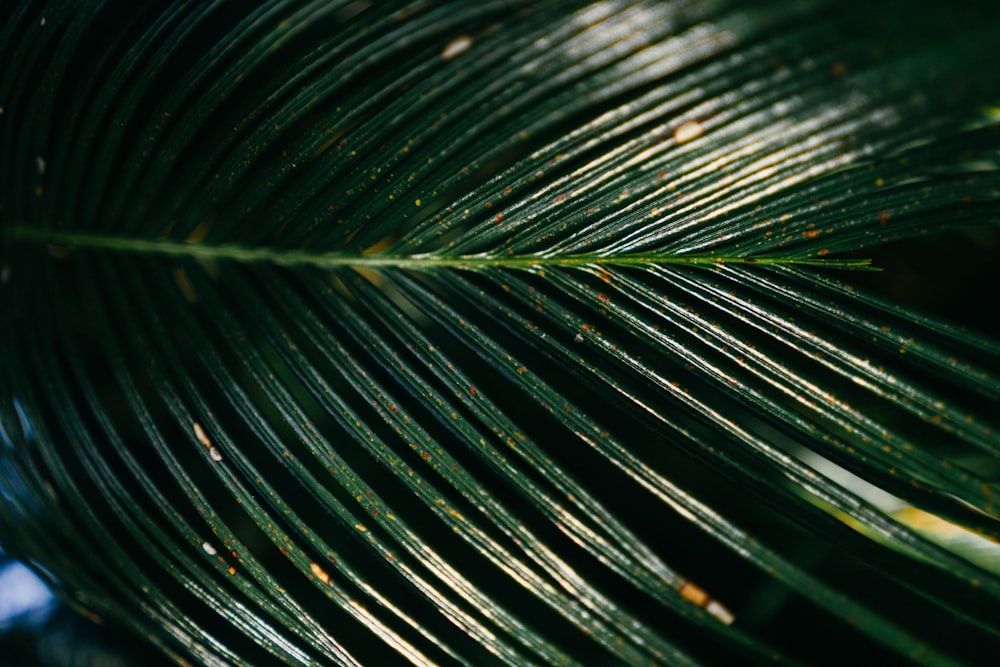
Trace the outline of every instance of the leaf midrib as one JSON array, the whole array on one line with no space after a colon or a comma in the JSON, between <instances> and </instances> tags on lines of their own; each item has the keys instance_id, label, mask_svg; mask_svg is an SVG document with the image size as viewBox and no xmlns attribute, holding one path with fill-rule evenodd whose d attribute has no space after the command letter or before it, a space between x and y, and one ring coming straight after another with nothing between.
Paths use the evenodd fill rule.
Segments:
<instances>
[{"instance_id":1,"label":"leaf midrib","mask_svg":"<svg viewBox=\"0 0 1000 667\"><path fill-rule=\"evenodd\" d=\"M869 259L841 258L817 258L797 256L759 256L745 255L629 253L619 254L582 253L578 254L498 254L448 255L444 253L425 253L406 255L354 252L317 252L306 249L287 249L155 239L139 239L121 236L59 231L22 225L10 225L3 228L3 238L16 242L53 245L66 249L94 250L119 253L172 256L205 261L229 260L247 264L264 263L285 266L313 266L323 268L399 268L413 270L440 268L476 269L481 268L508 268L610 266L691 265L742 264L821 266L831 268L871 268Z\"/></svg>"}]
</instances>

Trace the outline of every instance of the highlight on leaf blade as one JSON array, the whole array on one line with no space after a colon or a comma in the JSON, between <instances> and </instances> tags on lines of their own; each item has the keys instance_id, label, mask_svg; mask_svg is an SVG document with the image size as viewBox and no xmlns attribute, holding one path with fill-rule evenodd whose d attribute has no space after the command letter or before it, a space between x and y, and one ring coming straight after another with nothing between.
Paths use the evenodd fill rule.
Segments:
<instances>
[{"instance_id":1,"label":"highlight on leaf blade","mask_svg":"<svg viewBox=\"0 0 1000 667\"><path fill-rule=\"evenodd\" d=\"M996 566L1000 343L854 286L875 247L960 228L985 228L998 222L1000 126L994 113L1000 80L980 63L1000 55L984 20L930 1L906 9L908 19L839 2L371 2L316 0L200 3L177 0L130 9L119 3L19 4L0 33L0 222L3 240L0 407L0 541L38 567L71 603L145 635L177 663L232 664L831 664L858 656L933 665L974 664L997 649L1000 581Z\"/></svg>"}]
</instances>

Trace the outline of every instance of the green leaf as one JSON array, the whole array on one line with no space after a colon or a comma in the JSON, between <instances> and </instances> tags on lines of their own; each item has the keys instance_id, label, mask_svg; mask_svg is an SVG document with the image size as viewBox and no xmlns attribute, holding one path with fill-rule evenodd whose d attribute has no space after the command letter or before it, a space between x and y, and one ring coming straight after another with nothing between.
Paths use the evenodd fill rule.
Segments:
<instances>
[{"instance_id":1,"label":"green leaf","mask_svg":"<svg viewBox=\"0 0 1000 667\"><path fill-rule=\"evenodd\" d=\"M39 570L74 608L131 628L180 664L837 664L855 658L932 665L986 664L1000 647L1000 437L994 412L1000 395L1000 341L867 288L917 241L936 239L928 273L961 271L946 240L964 232L995 241L1000 211L1000 145L997 10L989 6L890 2L875 9L844 2L392 2L287 0L203 3L178 0L132 7L120 2L19 3L0 29L0 300L0 541Z\"/></svg>"}]
</instances>

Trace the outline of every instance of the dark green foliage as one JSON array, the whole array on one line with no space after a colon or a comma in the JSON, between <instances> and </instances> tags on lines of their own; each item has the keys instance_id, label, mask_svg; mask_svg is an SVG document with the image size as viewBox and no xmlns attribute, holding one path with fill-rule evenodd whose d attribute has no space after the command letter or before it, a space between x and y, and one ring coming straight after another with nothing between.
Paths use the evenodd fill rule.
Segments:
<instances>
[{"instance_id":1,"label":"dark green foliage","mask_svg":"<svg viewBox=\"0 0 1000 667\"><path fill-rule=\"evenodd\" d=\"M636 2L178 1L18 3L0 25L0 221L3 237L0 402L0 541L44 573L72 605L132 628L181 664L645 664L842 663L988 664L1000 652L999 342L865 289L885 245L961 235L995 241L1000 207L1000 12L987 4L709 1ZM955 262L941 241L921 270L948 273Z\"/></svg>"}]
</instances>

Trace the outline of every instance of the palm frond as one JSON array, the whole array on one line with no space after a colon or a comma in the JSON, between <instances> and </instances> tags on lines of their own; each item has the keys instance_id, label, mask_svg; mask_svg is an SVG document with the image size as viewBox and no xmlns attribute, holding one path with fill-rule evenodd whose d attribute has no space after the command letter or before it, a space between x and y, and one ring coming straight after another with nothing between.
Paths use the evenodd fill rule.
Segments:
<instances>
[{"instance_id":1,"label":"palm frond","mask_svg":"<svg viewBox=\"0 0 1000 667\"><path fill-rule=\"evenodd\" d=\"M987 65L998 56L995 9L890 2L879 10L834 2L395 2L276 0L254 4L175 2L19 3L0 29L0 220L3 235L0 536L77 607L129 626L181 664L731 664L749 661L829 665L858 655L932 665L980 664L1000 647L999 436L1000 343L864 288L879 247L958 230L995 230L1000 201L1000 80Z\"/></svg>"}]
</instances>

